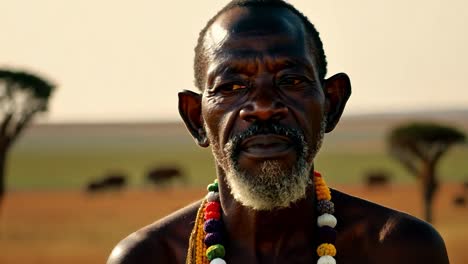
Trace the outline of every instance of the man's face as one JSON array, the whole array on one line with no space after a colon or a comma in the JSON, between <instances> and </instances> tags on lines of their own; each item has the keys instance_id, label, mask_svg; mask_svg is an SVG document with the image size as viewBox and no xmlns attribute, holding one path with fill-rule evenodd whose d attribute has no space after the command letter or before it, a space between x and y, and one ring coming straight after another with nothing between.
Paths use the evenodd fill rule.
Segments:
<instances>
[{"instance_id":1,"label":"man's face","mask_svg":"<svg viewBox=\"0 0 468 264\"><path fill-rule=\"evenodd\" d=\"M302 23L293 13L283 8L235 8L221 15L208 31L204 42L207 52L208 65L206 85L202 98L202 116L207 134L218 166L225 172L227 181L235 198L245 205L256 209L267 210L279 207L285 207L305 196L306 189L310 182L310 172L313 159L320 146L325 128L324 107L325 99L314 58L307 43Z\"/></svg>"}]
</instances>

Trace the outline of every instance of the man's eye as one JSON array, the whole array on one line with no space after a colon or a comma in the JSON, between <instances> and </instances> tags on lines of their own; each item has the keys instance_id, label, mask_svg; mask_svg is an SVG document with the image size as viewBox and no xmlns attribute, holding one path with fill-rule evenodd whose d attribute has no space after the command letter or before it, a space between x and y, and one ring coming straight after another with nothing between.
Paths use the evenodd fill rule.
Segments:
<instances>
[{"instance_id":1,"label":"man's eye","mask_svg":"<svg viewBox=\"0 0 468 264\"><path fill-rule=\"evenodd\" d=\"M236 83L229 83L227 84L221 85L219 88L220 91L225 92L240 91L247 88L247 85Z\"/></svg>"},{"instance_id":2,"label":"man's eye","mask_svg":"<svg viewBox=\"0 0 468 264\"><path fill-rule=\"evenodd\" d=\"M233 84L232 86L232 90L237 90L244 89L248 86L244 85L238 84Z\"/></svg>"},{"instance_id":3,"label":"man's eye","mask_svg":"<svg viewBox=\"0 0 468 264\"><path fill-rule=\"evenodd\" d=\"M290 77L292 78L285 78L279 81L279 85L288 86L295 86L303 84L305 81L304 79L300 78Z\"/></svg>"}]
</instances>

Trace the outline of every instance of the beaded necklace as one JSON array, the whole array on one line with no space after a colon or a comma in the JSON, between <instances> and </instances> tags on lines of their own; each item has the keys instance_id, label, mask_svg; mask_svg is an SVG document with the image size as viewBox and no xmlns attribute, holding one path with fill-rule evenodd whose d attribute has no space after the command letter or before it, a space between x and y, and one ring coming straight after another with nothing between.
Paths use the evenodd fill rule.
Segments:
<instances>
[{"instance_id":1,"label":"beaded necklace","mask_svg":"<svg viewBox=\"0 0 468 264\"><path fill-rule=\"evenodd\" d=\"M208 193L202 202L198 210L195 224L190 237L186 264L226 264L225 258L225 253L223 231L224 227L221 218L221 208L219 200L218 185L217 179L207 186ZM336 264L334 257L336 254L336 249L334 245L336 238L336 232L334 229L337 223L337 219L332 215L334 212L334 205L331 199L331 192L320 173L314 172L313 179L317 201L317 210L320 216L317 219L319 239L320 243L316 250L319 257L317 264Z\"/></svg>"}]
</instances>

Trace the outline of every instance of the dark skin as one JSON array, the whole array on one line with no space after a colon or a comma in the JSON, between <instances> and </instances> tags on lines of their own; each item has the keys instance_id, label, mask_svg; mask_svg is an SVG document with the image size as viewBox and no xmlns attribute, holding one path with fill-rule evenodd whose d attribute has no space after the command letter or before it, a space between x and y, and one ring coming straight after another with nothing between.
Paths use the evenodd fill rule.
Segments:
<instances>
[{"instance_id":1,"label":"dark skin","mask_svg":"<svg viewBox=\"0 0 468 264\"><path fill-rule=\"evenodd\" d=\"M209 61L205 89L201 95L187 91L179 93L179 106L180 112L189 130L201 147L212 147L216 162L224 224L229 240L225 259L227 263L316 263L318 258L315 252L317 240L315 197L312 185L308 188L306 197L286 208L267 211L258 211L241 205L232 195L225 179L227 165L223 159L230 155L224 151L223 147L230 137L244 131L255 121L267 122L272 121L301 130L308 146L314 146L320 137L320 127L323 120L327 120L326 132L332 131L339 120L351 91L349 79L345 74L338 74L326 80L319 80L314 58L304 40L306 35L300 20L288 10L271 8L267 12L252 8L234 8L221 15L211 27L205 40ZM337 263L377 263L381 264L408 263L449 263L443 239L430 225L413 217L334 190L331 197L335 205L335 215L338 220L336 245L338 252ZM199 205L199 201L134 233L119 243L109 258L108 264L126 263L185 263L188 242ZM298 156L288 141L280 139L274 135L268 135L260 140L279 144L265 144L260 147L245 147L239 155L239 166L254 177L260 163L268 159L275 159L288 169Z\"/></svg>"}]
</instances>

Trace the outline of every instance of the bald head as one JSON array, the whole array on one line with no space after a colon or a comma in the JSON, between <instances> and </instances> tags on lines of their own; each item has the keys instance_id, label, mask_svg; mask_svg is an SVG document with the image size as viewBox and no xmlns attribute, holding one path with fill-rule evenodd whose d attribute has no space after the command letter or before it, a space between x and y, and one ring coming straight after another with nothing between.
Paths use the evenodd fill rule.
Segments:
<instances>
[{"instance_id":1,"label":"bald head","mask_svg":"<svg viewBox=\"0 0 468 264\"><path fill-rule=\"evenodd\" d=\"M304 44L305 40L305 33L301 21L290 11L283 8L281 9L273 7L236 7L221 14L211 26L207 30L203 44L206 56L210 57L219 52L225 48L234 48L239 51L246 50L262 50L266 46L270 46L268 42L274 40L280 47L282 43L287 41L284 37L285 34L294 36L294 41L299 43ZM252 44L249 40L254 38L265 40L263 41L256 41Z\"/></svg>"},{"instance_id":2,"label":"bald head","mask_svg":"<svg viewBox=\"0 0 468 264\"><path fill-rule=\"evenodd\" d=\"M232 29L232 33L241 34L259 35L272 34L280 32L293 32L298 30L302 30L302 23L298 17L289 10L287 9L270 6L260 7L262 6L253 6L248 8L244 7L236 7L222 14L217 20L221 26Z\"/></svg>"}]
</instances>

